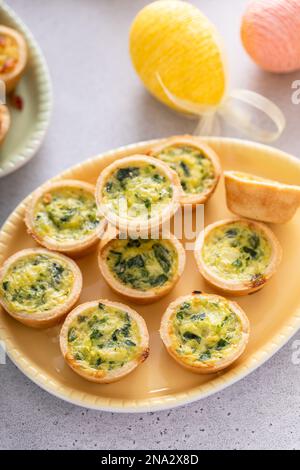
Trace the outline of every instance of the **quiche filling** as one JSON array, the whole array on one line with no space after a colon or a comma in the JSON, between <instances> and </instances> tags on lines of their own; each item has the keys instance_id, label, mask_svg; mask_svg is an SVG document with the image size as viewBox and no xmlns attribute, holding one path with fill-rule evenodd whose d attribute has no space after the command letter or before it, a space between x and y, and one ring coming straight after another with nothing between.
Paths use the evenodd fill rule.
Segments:
<instances>
[{"instance_id":1,"label":"quiche filling","mask_svg":"<svg viewBox=\"0 0 300 470\"><path fill-rule=\"evenodd\" d=\"M106 262L110 271L117 280L128 287L142 291L146 291L155 287L161 287L174 278L178 267L178 255L172 244L167 240L127 239L117 239L110 242L109 249L106 254Z\"/></svg>"},{"instance_id":2,"label":"quiche filling","mask_svg":"<svg viewBox=\"0 0 300 470\"><path fill-rule=\"evenodd\" d=\"M202 250L203 260L213 273L225 279L241 281L255 281L261 279L269 265L272 254L272 248L270 242L263 233L245 224L238 222L219 227L211 231L205 239Z\"/></svg>"},{"instance_id":3,"label":"quiche filling","mask_svg":"<svg viewBox=\"0 0 300 470\"><path fill-rule=\"evenodd\" d=\"M18 260L9 268L4 277L0 289L0 294L6 301L11 309L17 312L24 312L27 314L33 314L48 311L61 305L67 300L72 290L74 282L74 275L72 271L64 261L50 255L42 254L32 254Z\"/></svg>"},{"instance_id":4,"label":"quiche filling","mask_svg":"<svg viewBox=\"0 0 300 470\"><path fill-rule=\"evenodd\" d=\"M102 191L103 203L117 215L131 219L141 218L146 220L150 218L161 214L166 207L171 202L173 194L173 190L168 179L153 165L147 165L143 165L121 168L114 172L107 181Z\"/></svg>"},{"instance_id":5,"label":"quiche filling","mask_svg":"<svg viewBox=\"0 0 300 470\"><path fill-rule=\"evenodd\" d=\"M0 73L8 73L12 71L15 67L19 59L19 50L18 45L16 41L13 37L8 35L0 34Z\"/></svg>"},{"instance_id":6,"label":"quiche filling","mask_svg":"<svg viewBox=\"0 0 300 470\"><path fill-rule=\"evenodd\" d=\"M94 197L91 193L82 189L65 187L66 188L58 188L43 195L36 205L34 212L34 227L37 234L42 237L48 236L59 242L70 240L78 240L83 239L91 235L98 227L100 220L97 216L96 211L96 205Z\"/></svg>"},{"instance_id":7,"label":"quiche filling","mask_svg":"<svg viewBox=\"0 0 300 470\"><path fill-rule=\"evenodd\" d=\"M174 352L185 362L190 365L196 365L204 362L211 366L218 361L224 359L233 354L238 349L242 336L242 325L240 319L230 307L230 303L224 299L210 299L204 296L197 295L177 306L170 322L171 346Z\"/></svg>"},{"instance_id":8,"label":"quiche filling","mask_svg":"<svg viewBox=\"0 0 300 470\"><path fill-rule=\"evenodd\" d=\"M198 194L212 187L215 181L215 173L213 165L211 161L200 149L186 144L182 145L172 145L167 147L157 154L156 157L169 165L172 169L176 171L179 176L182 188L186 194Z\"/></svg>"},{"instance_id":9,"label":"quiche filling","mask_svg":"<svg viewBox=\"0 0 300 470\"><path fill-rule=\"evenodd\" d=\"M99 303L98 307L92 307L83 312L74 319L69 328L68 333L68 351L76 361L83 367L106 371L116 369L135 359L141 351L140 345L141 339L138 327L136 321L129 317L128 313L121 309L109 306Z\"/></svg>"}]
</instances>

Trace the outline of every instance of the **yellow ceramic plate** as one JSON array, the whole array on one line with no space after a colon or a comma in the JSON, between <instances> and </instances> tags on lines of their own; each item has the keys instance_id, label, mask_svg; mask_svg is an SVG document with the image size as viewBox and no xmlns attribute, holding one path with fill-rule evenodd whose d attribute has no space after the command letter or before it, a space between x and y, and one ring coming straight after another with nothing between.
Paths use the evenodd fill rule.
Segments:
<instances>
[{"instance_id":1,"label":"yellow ceramic plate","mask_svg":"<svg viewBox=\"0 0 300 470\"><path fill-rule=\"evenodd\" d=\"M5 342L9 357L30 379L54 395L81 406L112 411L137 412L164 409L191 402L216 392L244 377L273 355L300 327L300 294L299 290L300 268L300 210L292 221L285 225L272 227L284 248L283 260L278 272L262 291L237 300L249 317L252 331L249 345L242 357L231 367L217 374L201 377L181 368L165 351L158 334L161 316L168 304L178 296L189 293L193 290L213 291L203 280L197 270L192 252L187 252L187 263L183 277L171 293L157 303L146 306L131 305L145 318L150 332L150 357L128 377L117 383L108 385L93 384L82 379L65 364L60 353L58 342L59 327L38 331L22 325L3 312L0 315L0 336ZM220 156L223 168L244 171L291 184L300 184L300 163L297 159L272 148L249 142L230 139L210 138L209 142ZM20 249L34 246L33 240L27 235L23 220L26 199L15 210L4 225L0 234L0 264L10 255ZM151 144L146 142L111 151L69 169L58 177L75 178L94 183L100 171L115 159L134 153L140 153ZM84 280L80 303L101 297L116 300L122 300L105 283L98 270L96 257L93 253L78 261ZM205 208L205 224L230 216L225 201L224 183L222 179L215 193Z\"/></svg>"},{"instance_id":2,"label":"yellow ceramic plate","mask_svg":"<svg viewBox=\"0 0 300 470\"><path fill-rule=\"evenodd\" d=\"M49 122L52 102L50 78L45 60L40 49L29 30L17 16L12 9L7 6L3 1L0 1L0 23L18 30L22 33L28 46L29 58L27 68L16 89L15 93L23 99L24 105L23 110L19 111L10 106L9 97L7 102L11 115L11 125L4 142L0 148L0 178L18 169L30 160L36 153L45 135Z\"/></svg>"}]
</instances>

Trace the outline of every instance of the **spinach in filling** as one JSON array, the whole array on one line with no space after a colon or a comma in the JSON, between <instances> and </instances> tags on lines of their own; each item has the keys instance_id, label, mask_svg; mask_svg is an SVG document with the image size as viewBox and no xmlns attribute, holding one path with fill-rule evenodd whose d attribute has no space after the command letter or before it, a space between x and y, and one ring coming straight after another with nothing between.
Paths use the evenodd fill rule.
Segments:
<instances>
[{"instance_id":1,"label":"spinach in filling","mask_svg":"<svg viewBox=\"0 0 300 470\"><path fill-rule=\"evenodd\" d=\"M134 359L138 354L140 350L140 334L136 322L129 317L128 313L120 309L108 306L101 303L96 307L89 308L80 315L76 317L70 326L68 333L68 350L76 360L81 362L82 366L106 371L121 367L128 362Z\"/></svg>"},{"instance_id":2,"label":"spinach in filling","mask_svg":"<svg viewBox=\"0 0 300 470\"><path fill-rule=\"evenodd\" d=\"M86 237L93 233L98 226L100 221L96 214L96 205L94 196L90 193L79 188L67 188L56 189L44 195L38 202L35 208L34 219L35 230L42 236L49 236L57 241L70 240L78 240Z\"/></svg>"},{"instance_id":3,"label":"spinach in filling","mask_svg":"<svg viewBox=\"0 0 300 470\"><path fill-rule=\"evenodd\" d=\"M103 189L103 203L107 205L112 211L120 216L132 219L138 218L147 220L152 217L159 215L172 200L173 192L172 186L165 176L159 173L156 167L152 165L142 165L117 169L110 177Z\"/></svg>"},{"instance_id":4,"label":"spinach in filling","mask_svg":"<svg viewBox=\"0 0 300 470\"><path fill-rule=\"evenodd\" d=\"M227 279L248 280L255 280L262 276L269 264L272 253L271 246L268 240L262 232L259 232L246 224L239 222L235 222L216 228L206 237L202 252L204 262L217 274Z\"/></svg>"},{"instance_id":5,"label":"spinach in filling","mask_svg":"<svg viewBox=\"0 0 300 470\"><path fill-rule=\"evenodd\" d=\"M230 305L225 299L221 300L209 299L201 295L197 295L179 305L173 315L171 329L172 348L184 361L192 365L201 362L212 363L231 354L239 345L242 335L242 328L240 320L235 313L231 310Z\"/></svg>"},{"instance_id":6,"label":"spinach in filling","mask_svg":"<svg viewBox=\"0 0 300 470\"><path fill-rule=\"evenodd\" d=\"M186 194L198 194L209 188L214 184L215 178L215 173L213 165L210 159L200 150L192 146L185 144L180 144L176 145L172 145L167 147L157 154L155 156L169 165L172 169L176 171L180 178L181 184L183 189Z\"/></svg>"},{"instance_id":7,"label":"spinach in filling","mask_svg":"<svg viewBox=\"0 0 300 470\"><path fill-rule=\"evenodd\" d=\"M69 296L73 286L74 280L74 276L67 264L50 255L38 254L28 256L17 261L10 267L5 276L0 287L0 294L8 303L14 311L21 311L29 314L47 311L52 309L65 302Z\"/></svg>"},{"instance_id":8,"label":"spinach in filling","mask_svg":"<svg viewBox=\"0 0 300 470\"><path fill-rule=\"evenodd\" d=\"M167 240L125 239L127 240L117 239L110 242L105 254L107 264L111 272L120 282L129 287L142 291L146 291L154 287L163 286L167 282L173 278L177 270L178 262L178 258L177 253L172 244Z\"/></svg>"}]
</instances>

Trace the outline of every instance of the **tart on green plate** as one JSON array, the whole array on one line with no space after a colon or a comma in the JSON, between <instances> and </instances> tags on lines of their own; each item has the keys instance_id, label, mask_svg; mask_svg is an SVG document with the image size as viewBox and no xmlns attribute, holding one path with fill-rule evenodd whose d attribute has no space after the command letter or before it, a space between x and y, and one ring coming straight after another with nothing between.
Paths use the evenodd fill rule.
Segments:
<instances>
[{"instance_id":1,"label":"tart on green plate","mask_svg":"<svg viewBox=\"0 0 300 470\"><path fill-rule=\"evenodd\" d=\"M6 39L5 34L21 47L10 49L10 53L16 56L17 61L11 60L7 63L3 62L4 69L1 77L6 83L7 91L13 91L14 96L7 96L6 102L11 118L11 124L5 139L1 144L0 153L0 178L15 171L29 161L36 153L44 139L50 118L52 103L51 81L45 59L36 41L27 27L9 6L1 1L0 10L0 22L2 26L2 37L0 27L0 50L1 48L1 38Z\"/></svg>"}]
</instances>

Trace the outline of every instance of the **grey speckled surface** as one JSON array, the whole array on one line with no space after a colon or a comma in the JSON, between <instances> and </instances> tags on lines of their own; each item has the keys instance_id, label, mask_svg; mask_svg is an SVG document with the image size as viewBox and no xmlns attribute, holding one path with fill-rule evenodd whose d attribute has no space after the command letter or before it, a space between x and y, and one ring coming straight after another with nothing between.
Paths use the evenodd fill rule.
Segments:
<instances>
[{"instance_id":1,"label":"grey speckled surface","mask_svg":"<svg viewBox=\"0 0 300 470\"><path fill-rule=\"evenodd\" d=\"M140 85L131 67L127 51L127 32L131 20L138 9L149 2L145 0L55 0L48 2L41 0L10 0L9 3L30 27L46 56L53 81L55 102L51 125L46 140L37 157L24 168L0 181L0 222L2 223L19 201L43 181L65 168L97 153L128 143L161 136L192 131L195 123L173 113L150 97ZM0 449L78 448L83 449L129 449L134 448L157 449L189 449L300 448L300 367L292 364L292 340L266 364L246 378L221 393L191 405L170 411L137 415L122 415L85 410L56 399L37 387L21 374L10 361L0 367ZM250 61L242 49L238 35L240 16L246 2L242 0L193 0L217 25L224 37L229 54L232 86L251 88L273 99L285 110L288 124L286 130L275 146L295 154L299 154L299 141L300 107L291 104L291 82L300 77L300 73L287 76L275 76L261 72Z\"/></svg>"}]
</instances>

